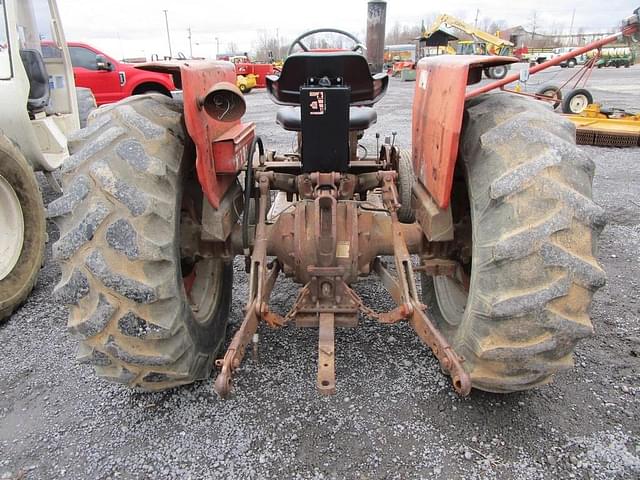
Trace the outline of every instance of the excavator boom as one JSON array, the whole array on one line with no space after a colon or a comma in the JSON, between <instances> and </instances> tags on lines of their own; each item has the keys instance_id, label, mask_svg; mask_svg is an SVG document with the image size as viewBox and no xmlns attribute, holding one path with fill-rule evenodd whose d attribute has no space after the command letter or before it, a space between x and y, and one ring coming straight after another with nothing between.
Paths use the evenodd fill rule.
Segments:
<instances>
[{"instance_id":1,"label":"excavator boom","mask_svg":"<svg viewBox=\"0 0 640 480\"><path fill-rule=\"evenodd\" d=\"M482 41L486 43L500 47L514 47L513 43L491 34L483 31L470 25L455 17L449 15L443 14L436 19L428 30L423 33L423 37L427 38L444 26L457 29L471 36L476 40Z\"/></svg>"}]
</instances>

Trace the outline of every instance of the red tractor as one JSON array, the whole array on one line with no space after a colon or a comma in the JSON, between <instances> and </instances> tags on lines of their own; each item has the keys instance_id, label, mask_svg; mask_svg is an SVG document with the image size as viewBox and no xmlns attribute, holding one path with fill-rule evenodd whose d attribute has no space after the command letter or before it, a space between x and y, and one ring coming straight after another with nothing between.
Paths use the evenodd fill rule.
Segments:
<instances>
[{"instance_id":1,"label":"red tractor","mask_svg":"<svg viewBox=\"0 0 640 480\"><path fill-rule=\"evenodd\" d=\"M54 293L71 307L68 327L82 338L79 360L94 365L98 376L144 389L159 390L208 378L214 366L219 369L214 388L223 397L231 391L233 374L257 336L260 323L319 328L317 389L326 394L336 391L334 327L357 327L362 315L386 324L408 321L422 341L431 348L458 393L467 396L472 388L501 393L528 389L550 381L555 373L572 367L575 343L593 332L588 310L594 292L606 282L596 257L596 239L605 222L604 211L590 199L594 164L575 144L575 128L542 102L509 93L485 94L465 101L466 86L481 80L483 68L515 62L513 58L490 56L444 56L424 59L418 63L411 152L384 143L372 157L357 156L357 141L377 119L374 107L389 87L387 74L371 75L366 58L357 51L309 52L302 35L296 41L305 51L289 55L279 76L267 77L268 94L280 106L275 120L286 130L297 133L298 149L283 156L267 150L252 123L242 123L245 101L235 85L235 67L226 61L147 65L172 74L184 93L184 103L160 95L136 96L98 111L72 142L75 153L63 167L65 194L48 207L61 230L52 252L62 264L62 277ZM249 286L244 319L221 357L233 288L232 261L237 254L246 256ZM398 305L389 312L376 312L350 288L360 277L376 273ZM301 284L298 297L285 317L269 309L269 297L280 273Z\"/></svg>"}]
</instances>

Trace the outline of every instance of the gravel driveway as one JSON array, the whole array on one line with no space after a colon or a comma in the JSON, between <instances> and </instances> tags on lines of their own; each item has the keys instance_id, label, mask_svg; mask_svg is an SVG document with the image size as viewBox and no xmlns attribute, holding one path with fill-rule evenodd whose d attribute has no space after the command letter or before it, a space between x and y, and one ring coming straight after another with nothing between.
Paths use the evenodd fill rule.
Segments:
<instances>
[{"instance_id":1,"label":"gravel driveway","mask_svg":"<svg viewBox=\"0 0 640 480\"><path fill-rule=\"evenodd\" d=\"M164 393L142 394L95 379L90 368L74 361L77 342L65 331L66 310L50 297L60 271L48 255L33 294L0 331L0 478L52 479L161 478L441 478L481 478L514 479L578 478L601 479L640 477L640 266L640 148L622 150L585 147L597 164L594 192L596 202L607 210L610 222L601 235L599 258L608 274L608 284L595 295L592 312L596 335L578 345L575 370L560 375L552 385L524 393L505 396L474 391L466 400L456 396L431 355L406 324L383 326L367 321L359 328L337 331L337 395L323 398L315 390L316 330L288 328L275 332L262 327L259 363L248 357L238 372L234 396L225 402L216 398L210 381ZM373 133L397 131L399 144L410 144L410 110L414 84L392 80L389 94L379 105L379 124L370 131L366 147L375 148ZM595 70L592 82L596 100L615 102L613 106L640 108L640 65L629 69ZM264 92L255 91L248 95L249 115L268 145L282 151L289 148L291 136L273 125L275 111ZM374 309L383 310L392 302L374 277L357 284L357 291ZM243 262L238 258L229 339L239 321L247 287ZM273 295L273 307L283 314L295 298L296 286L287 281L279 283ZM43 182L46 202L56 197ZM56 229L49 225L50 239L58 238ZM556 68L557 79L568 73Z\"/></svg>"}]
</instances>

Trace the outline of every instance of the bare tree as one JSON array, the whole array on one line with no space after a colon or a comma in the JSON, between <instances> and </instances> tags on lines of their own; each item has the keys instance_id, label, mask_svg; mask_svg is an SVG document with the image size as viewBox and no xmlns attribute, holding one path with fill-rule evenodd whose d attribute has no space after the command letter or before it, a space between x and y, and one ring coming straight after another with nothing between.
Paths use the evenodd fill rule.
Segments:
<instances>
[{"instance_id":1,"label":"bare tree","mask_svg":"<svg viewBox=\"0 0 640 480\"><path fill-rule=\"evenodd\" d=\"M271 61L283 59L286 54L286 51L288 42L283 41L284 39L280 38L278 32L275 36L272 31L264 30L259 30L257 40L254 44L256 52L256 56L255 60L265 62L271 62Z\"/></svg>"},{"instance_id":2,"label":"bare tree","mask_svg":"<svg viewBox=\"0 0 640 480\"><path fill-rule=\"evenodd\" d=\"M236 43L232 41L227 44L227 53L231 54L229 55L234 55L238 53L239 52L239 48L237 44Z\"/></svg>"},{"instance_id":3,"label":"bare tree","mask_svg":"<svg viewBox=\"0 0 640 480\"><path fill-rule=\"evenodd\" d=\"M388 45L406 44L411 43L422 34L422 25L400 25L397 21L391 31L387 34L385 42Z\"/></svg>"}]
</instances>

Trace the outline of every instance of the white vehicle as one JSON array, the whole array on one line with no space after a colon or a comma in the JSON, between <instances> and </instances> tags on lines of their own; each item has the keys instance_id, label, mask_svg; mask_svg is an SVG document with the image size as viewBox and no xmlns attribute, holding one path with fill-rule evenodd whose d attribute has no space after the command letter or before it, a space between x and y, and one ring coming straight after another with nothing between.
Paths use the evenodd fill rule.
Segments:
<instances>
[{"instance_id":1,"label":"white vehicle","mask_svg":"<svg viewBox=\"0 0 640 480\"><path fill-rule=\"evenodd\" d=\"M585 63L588 59L587 54L581 54L560 63L561 68L573 68L577 65L581 65ZM561 47L553 49L553 54L550 58L555 58L570 52L578 48L576 47Z\"/></svg>"},{"instance_id":2,"label":"white vehicle","mask_svg":"<svg viewBox=\"0 0 640 480\"><path fill-rule=\"evenodd\" d=\"M34 285L43 260L46 234L44 208L34 170L49 172L58 168L69 155L67 145L67 134L79 128L78 109L72 67L55 0L0 0L0 127L0 321L7 318L27 297ZM42 43L48 44L46 59L43 56Z\"/></svg>"}]
</instances>

